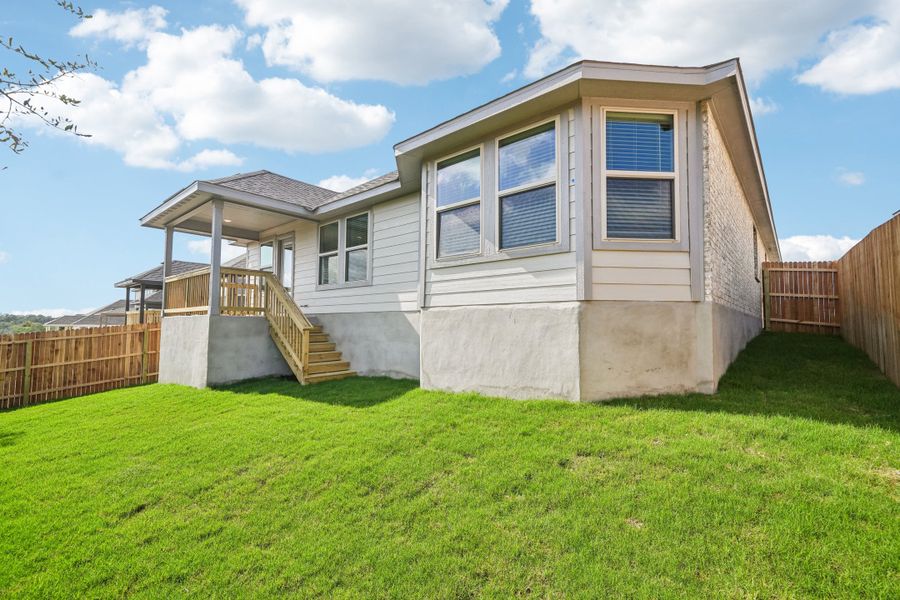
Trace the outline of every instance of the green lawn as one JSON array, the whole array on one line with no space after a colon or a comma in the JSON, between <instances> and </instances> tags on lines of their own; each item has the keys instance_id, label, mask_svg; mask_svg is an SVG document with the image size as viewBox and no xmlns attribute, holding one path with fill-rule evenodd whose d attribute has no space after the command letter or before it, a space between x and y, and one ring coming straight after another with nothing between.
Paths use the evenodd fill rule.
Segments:
<instances>
[{"instance_id":1,"label":"green lawn","mask_svg":"<svg viewBox=\"0 0 900 600\"><path fill-rule=\"evenodd\" d=\"M755 340L723 380L717 396L664 397L591 405L501 399L421 391L413 383L379 379L355 379L303 388L288 381L264 380L212 392L152 384L0 414L0 595L33 597L194 596L454 597L900 597L900 393L861 354L836 338L769 334Z\"/></svg>"}]
</instances>

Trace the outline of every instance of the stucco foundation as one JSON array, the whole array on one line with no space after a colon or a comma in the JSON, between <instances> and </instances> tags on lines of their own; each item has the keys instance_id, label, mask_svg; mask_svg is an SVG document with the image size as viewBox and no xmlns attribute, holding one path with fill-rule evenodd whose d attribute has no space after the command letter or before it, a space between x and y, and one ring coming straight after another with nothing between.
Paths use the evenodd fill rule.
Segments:
<instances>
[{"instance_id":1,"label":"stucco foundation","mask_svg":"<svg viewBox=\"0 0 900 600\"><path fill-rule=\"evenodd\" d=\"M712 314L713 374L716 385L721 377L747 343L759 334L762 328L762 322L759 316L751 315L717 303L712 303L707 305L711 307Z\"/></svg>"},{"instance_id":2,"label":"stucco foundation","mask_svg":"<svg viewBox=\"0 0 900 600\"><path fill-rule=\"evenodd\" d=\"M424 388L480 392L486 394L517 398L557 398L579 400L578 337L579 303L562 303L530 304L424 309L421 315L422 350L421 355L421 383Z\"/></svg>"},{"instance_id":3,"label":"stucco foundation","mask_svg":"<svg viewBox=\"0 0 900 600\"><path fill-rule=\"evenodd\" d=\"M352 369L361 375L373 375L415 379L419 378L420 345L418 312L374 312L368 313L330 314L310 315L312 319L318 322L343 354L343 359L349 361Z\"/></svg>"},{"instance_id":4,"label":"stucco foundation","mask_svg":"<svg viewBox=\"0 0 900 600\"><path fill-rule=\"evenodd\" d=\"M712 351L704 332L708 330L708 311L702 304L689 302L643 302L594 301L583 302L580 327L581 400L601 400L619 397L712 390L712 378L704 354Z\"/></svg>"},{"instance_id":5,"label":"stucco foundation","mask_svg":"<svg viewBox=\"0 0 900 600\"><path fill-rule=\"evenodd\" d=\"M164 383L175 383L200 388L259 377L272 376L290 376L291 372L269 336L267 320L263 317L231 317L198 315L196 316L168 317L162 320L159 382Z\"/></svg>"}]
</instances>

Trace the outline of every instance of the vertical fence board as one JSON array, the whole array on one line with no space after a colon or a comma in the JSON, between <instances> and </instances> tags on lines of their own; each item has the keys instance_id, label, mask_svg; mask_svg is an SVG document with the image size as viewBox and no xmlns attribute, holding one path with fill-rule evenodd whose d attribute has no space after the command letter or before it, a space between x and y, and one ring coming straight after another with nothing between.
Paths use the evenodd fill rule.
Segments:
<instances>
[{"instance_id":1,"label":"vertical fence board","mask_svg":"<svg viewBox=\"0 0 900 600\"><path fill-rule=\"evenodd\" d=\"M12 408L137 384L157 381L158 371L161 324L152 323L10 335L0 335L0 409Z\"/></svg>"},{"instance_id":2,"label":"vertical fence board","mask_svg":"<svg viewBox=\"0 0 900 600\"><path fill-rule=\"evenodd\" d=\"M900 214L874 230L843 256L837 263L840 276L840 292L843 302L843 336L849 342L865 351L869 356L893 382L900 385Z\"/></svg>"},{"instance_id":3,"label":"vertical fence board","mask_svg":"<svg viewBox=\"0 0 900 600\"><path fill-rule=\"evenodd\" d=\"M766 328L773 331L823 333L837 334L841 326L839 303L838 271L834 262L767 262L763 264L765 318Z\"/></svg>"}]
</instances>

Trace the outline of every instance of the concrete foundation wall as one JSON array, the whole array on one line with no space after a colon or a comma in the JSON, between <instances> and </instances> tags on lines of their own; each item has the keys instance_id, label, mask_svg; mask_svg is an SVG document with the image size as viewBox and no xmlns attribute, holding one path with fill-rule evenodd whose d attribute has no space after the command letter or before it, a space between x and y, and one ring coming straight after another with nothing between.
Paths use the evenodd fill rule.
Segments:
<instances>
[{"instance_id":1,"label":"concrete foundation wall","mask_svg":"<svg viewBox=\"0 0 900 600\"><path fill-rule=\"evenodd\" d=\"M458 391L470 391L515 398L548 398L579 399L579 361L578 350L579 302L552 303L424 309L421 315L422 353L421 385L425 388Z\"/></svg>"},{"instance_id":2,"label":"concrete foundation wall","mask_svg":"<svg viewBox=\"0 0 900 600\"><path fill-rule=\"evenodd\" d=\"M268 333L268 325L265 317L210 317L206 315L169 317L162 320L159 382L164 383L175 383L200 388L264 376L290 376L291 372Z\"/></svg>"},{"instance_id":3,"label":"concrete foundation wall","mask_svg":"<svg viewBox=\"0 0 900 600\"><path fill-rule=\"evenodd\" d=\"M419 312L374 312L368 313L324 314L310 315L322 325L346 360L350 361L352 369L362 375L380 375L398 378L419 379L419 365L420 355Z\"/></svg>"},{"instance_id":4,"label":"concrete foundation wall","mask_svg":"<svg viewBox=\"0 0 900 600\"><path fill-rule=\"evenodd\" d=\"M209 317L205 315L168 317L162 319L161 326L160 353L158 382L163 383L173 383L200 388L206 387L209 329Z\"/></svg>"},{"instance_id":5,"label":"concrete foundation wall","mask_svg":"<svg viewBox=\"0 0 900 600\"><path fill-rule=\"evenodd\" d=\"M759 334L762 328L761 318L713 302L710 306L712 314L713 377L717 387L718 381L740 352L746 347L747 343Z\"/></svg>"},{"instance_id":6,"label":"concrete foundation wall","mask_svg":"<svg viewBox=\"0 0 900 600\"><path fill-rule=\"evenodd\" d=\"M654 394L711 391L712 385L708 356L711 349L704 332L709 330L708 305L689 302L592 301L583 303L580 324L581 400L596 400Z\"/></svg>"},{"instance_id":7,"label":"concrete foundation wall","mask_svg":"<svg viewBox=\"0 0 900 600\"><path fill-rule=\"evenodd\" d=\"M210 318L209 353L207 375L207 385L219 385L254 378L270 376L294 376L269 334L267 318L263 317L242 317L220 316Z\"/></svg>"}]
</instances>

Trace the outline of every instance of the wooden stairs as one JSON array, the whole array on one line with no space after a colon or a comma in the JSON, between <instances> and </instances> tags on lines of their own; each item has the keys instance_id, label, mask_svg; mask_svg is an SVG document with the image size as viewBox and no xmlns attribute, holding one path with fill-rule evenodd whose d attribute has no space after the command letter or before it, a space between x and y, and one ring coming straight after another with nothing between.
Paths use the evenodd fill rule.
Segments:
<instances>
[{"instance_id":1,"label":"wooden stairs","mask_svg":"<svg viewBox=\"0 0 900 600\"><path fill-rule=\"evenodd\" d=\"M343 360L341 352L336 349L336 345L324 331L321 325L315 324L310 334L308 363L306 382L311 383L343 379L357 374L351 370L349 361Z\"/></svg>"}]
</instances>

